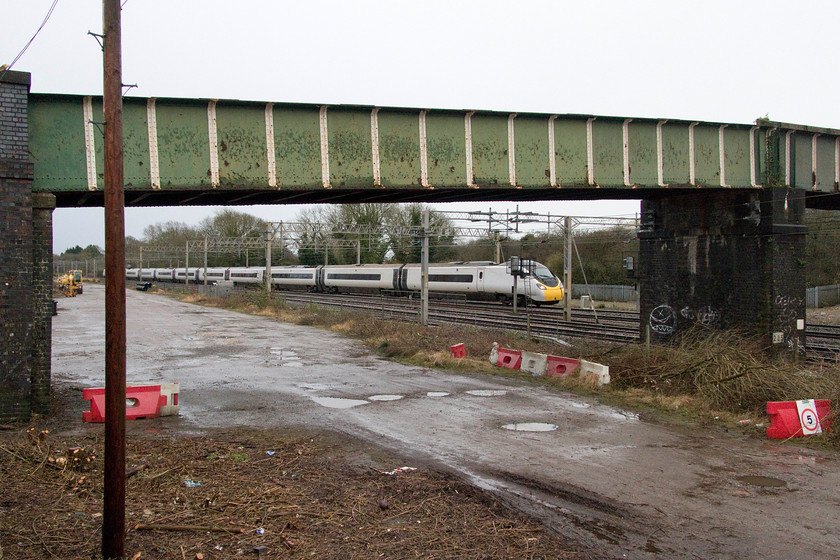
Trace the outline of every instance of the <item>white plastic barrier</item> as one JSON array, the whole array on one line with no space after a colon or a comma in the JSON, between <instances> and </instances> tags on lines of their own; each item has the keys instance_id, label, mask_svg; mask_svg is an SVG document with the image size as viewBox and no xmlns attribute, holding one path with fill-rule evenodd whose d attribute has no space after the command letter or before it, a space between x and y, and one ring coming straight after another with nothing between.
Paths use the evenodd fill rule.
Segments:
<instances>
[{"instance_id":1,"label":"white plastic barrier","mask_svg":"<svg viewBox=\"0 0 840 560\"><path fill-rule=\"evenodd\" d=\"M610 381L609 366L584 360L580 360L580 366L579 375L583 378L590 376L592 376L599 387L609 383Z\"/></svg>"},{"instance_id":2,"label":"white plastic barrier","mask_svg":"<svg viewBox=\"0 0 840 560\"><path fill-rule=\"evenodd\" d=\"M161 416L177 416L179 413L179 385L178 381L173 383L161 383L161 394L167 397L166 405L160 406Z\"/></svg>"},{"instance_id":3,"label":"white plastic barrier","mask_svg":"<svg viewBox=\"0 0 840 560\"><path fill-rule=\"evenodd\" d=\"M522 356L521 371L526 371L538 375L544 375L547 368L547 355L539 353L529 352L522 351Z\"/></svg>"}]
</instances>

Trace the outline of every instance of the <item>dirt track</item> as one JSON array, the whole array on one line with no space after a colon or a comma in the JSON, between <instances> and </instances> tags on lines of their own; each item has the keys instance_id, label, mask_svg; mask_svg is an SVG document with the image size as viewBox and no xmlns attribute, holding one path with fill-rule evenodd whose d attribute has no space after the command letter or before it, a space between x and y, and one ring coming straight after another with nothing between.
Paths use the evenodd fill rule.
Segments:
<instances>
[{"instance_id":1,"label":"dirt track","mask_svg":"<svg viewBox=\"0 0 840 560\"><path fill-rule=\"evenodd\" d=\"M238 426L275 427L289 426L333 430L395 452L416 464L437 465L497 494L501 500L536 517L595 556L606 558L836 558L840 528L837 455L714 431L677 430L648 423L637 416L584 399L497 377L457 374L395 364L376 357L349 340L320 330L277 323L268 319L179 303L161 296L128 291L128 381L180 381L182 417L162 420L170 430L196 432L206 428ZM92 285L83 296L61 301L59 315L54 319L53 380L64 388L103 385L103 288ZM509 431L503 425L532 422L558 426L547 432ZM102 427L80 425L79 430L94 432Z\"/></svg>"}]
</instances>

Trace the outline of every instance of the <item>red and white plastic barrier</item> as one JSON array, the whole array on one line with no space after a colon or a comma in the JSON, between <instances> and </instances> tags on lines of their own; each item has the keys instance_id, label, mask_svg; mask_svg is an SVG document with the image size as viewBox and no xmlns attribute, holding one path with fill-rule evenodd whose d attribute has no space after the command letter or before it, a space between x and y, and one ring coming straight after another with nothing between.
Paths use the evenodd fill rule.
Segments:
<instances>
[{"instance_id":1,"label":"red and white plastic barrier","mask_svg":"<svg viewBox=\"0 0 840 560\"><path fill-rule=\"evenodd\" d=\"M497 353L497 360L496 364L498 367L502 367L510 369L520 369L522 362L522 353L519 351L499 347Z\"/></svg>"},{"instance_id":2,"label":"red and white plastic barrier","mask_svg":"<svg viewBox=\"0 0 840 560\"><path fill-rule=\"evenodd\" d=\"M154 418L163 415L177 415L179 408L178 401L179 383L168 383L163 385L130 384L126 386L126 419ZM83 390L83 399L90 401L90 411L83 411L83 422L101 423L105 421L105 388L90 388Z\"/></svg>"},{"instance_id":3,"label":"red and white plastic barrier","mask_svg":"<svg viewBox=\"0 0 840 560\"><path fill-rule=\"evenodd\" d=\"M610 383L609 366L588 361L529 352L524 352L502 348L494 341L490 354L490 362L500 367L511 369L519 369L530 372L536 375L547 375L551 377L563 377L579 369L579 375L586 378L599 387Z\"/></svg>"},{"instance_id":4,"label":"red and white plastic barrier","mask_svg":"<svg viewBox=\"0 0 840 560\"><path fill-rule=\"evenodd\" d=\"M450 347L450 353L451 357L456 358L462 358L466 357L466 351L464 343L459 343Z\"/></svg>"},{"instance_id":5,"label":"red and white plastic barrier","mask_svg":"<svg viewBox=\"0 0 840 560\"><path fill-rule=\"evenodd\" d=\"M575 359L550 355L547 355L547 365L546 374L550 377L562 377L570 374L576 370L580 365L580 361Z\"/></svg>"},{"instance_id":6,"label":"red and white plastic barrier","mask_svg":"<svg viewBox=\"0 0 840 560\"><path fill-rule=\"evenodd\" d=\"M177 416L179 413L179 385L178 381L173 383L161 383L161 395L166 397L166 402L161 405L160 410L160 416Z\"/></svg>"},{"instance_id":7,"label":"red and white plastic barrier","mask_svg":"<svg viewBox=\"0 0 840 560\"><path fill-rule=\"evenodd\" d=\"M775 401L767 402L766 410L771 420L771 425L766 428L766 437L773 439L785 439L815 434L830 428L830 400L826 399L819 400L791 401Z\"/></svg>"}]
</instances>

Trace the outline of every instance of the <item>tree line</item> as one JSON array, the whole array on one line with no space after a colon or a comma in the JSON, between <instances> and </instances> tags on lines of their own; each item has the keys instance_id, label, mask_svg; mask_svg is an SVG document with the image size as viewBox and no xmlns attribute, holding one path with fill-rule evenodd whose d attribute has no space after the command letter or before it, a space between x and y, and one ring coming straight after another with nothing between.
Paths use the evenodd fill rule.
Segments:
<instances>
[{"instance_id":1,"label":"tree line","mask_svg":"<svg viewBox=\"0 0 840 560\"><path fill-rule=\"evenodd\" d=\"M325 224L327 228L350 224L382 227L383 232L375 235L336 232L326 240L317 233L299 235L296 245L288 242L282 251L272 253L272 264L279 265L347 264L356 262L357 253L362 264L387 262L416 263L421 261L421 239L389 235L387 230L422 225L423 212L427 207L420 204L350 204L306 207L296 218L296 223ZM470 239L456 237L453 225L445 215L430 210L430 226L443 234L430 238L430 262L475 261L504 261L514 255L539 261L561 277L563 270L565 235L561 229L549 232L529 233L517 238L509 237ZM267 222L244 212L224 209L194 225L171 221L146 226L141 240L128 236L126 240L126 254L130 264L139 265L140 247L160 247L183 248L187 241L209 238L264 238ZM611 227L584 232L575 232L572 275L574 283L609 284L632 284L623 267L623 259L639 254L635 229L626 227ZM830 211L807 210L808 235L804 263L808 286L840 284L840 214ZM101 248L90 244L86 247L75 246L54 257L59 266L101 269L104 256ZM265 266L264 250L260 248L224 254L208 254L209 266ZM147 253L143 258L143 266L184 266L182 253L167 254ZM193 255L191 266L203 261L203 255Z\"/></svg>"}]
</instances>

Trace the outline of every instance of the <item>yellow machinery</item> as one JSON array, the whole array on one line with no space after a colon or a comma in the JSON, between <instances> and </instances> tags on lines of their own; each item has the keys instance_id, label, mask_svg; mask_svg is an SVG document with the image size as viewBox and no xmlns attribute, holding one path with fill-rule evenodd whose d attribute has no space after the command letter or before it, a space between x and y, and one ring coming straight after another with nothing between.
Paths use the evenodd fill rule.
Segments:
<instances>
[{"instance_id":1,"label":"yellow machinery","mask_svg":"<svg viewBox=\"0 0 840 560\"><path fill-rule=\"evenodd\" d=\"M58 284L60 285L63 292L66 297L74 297L78 294L83 293L82 270L72 270L58 278Z\"/></svg>"}]
</instances>

